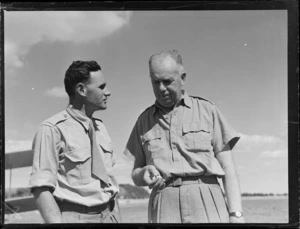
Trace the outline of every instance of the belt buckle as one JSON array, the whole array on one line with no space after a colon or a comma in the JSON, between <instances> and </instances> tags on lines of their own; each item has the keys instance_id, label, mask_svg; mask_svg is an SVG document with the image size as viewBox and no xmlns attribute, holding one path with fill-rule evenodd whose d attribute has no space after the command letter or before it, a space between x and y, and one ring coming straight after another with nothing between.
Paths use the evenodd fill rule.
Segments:
<instances>
[{"instance_id":1,"label":"belt buckle","mask_svg":"<svg viewBox=\"0 0 300 229\"><path fill-rule=\"evenodd\" d=\"M183 185L182 184L182 179L179 177L175 178L172 178L172 186L175 187Z\"/></svg>"}]
</instances>

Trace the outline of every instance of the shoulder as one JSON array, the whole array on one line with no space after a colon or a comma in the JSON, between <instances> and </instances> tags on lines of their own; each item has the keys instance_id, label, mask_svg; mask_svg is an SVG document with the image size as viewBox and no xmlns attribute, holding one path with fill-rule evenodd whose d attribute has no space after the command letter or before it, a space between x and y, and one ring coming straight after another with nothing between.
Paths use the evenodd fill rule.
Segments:
<instances>
[{"instance_id":1,"label":"shoulder","mask_svg":"<svg viewBox=\"0 0 300 229\"><path fill-rule=\"evenodd\" d=\"M190 96L192 100L195 100L200 103L213 105L215 104L211 101L207 99L197 96L191 96L190 94L189 98Z\"/></svg>"},{"instance_id":2,"label":"shoulder","mask_svg":"<svg viewBox=\"0 0 300 229\"><path fill-rule=\"evenodd\" d=\"M70 118L71 118L71 117L67 111L65 110L62 111L54 115L43 122L42 125L44 124L45 125L53 125L53 126L57 125L57 124L65 121Z\"/></svg>"},{"instance_id":3,"label":"shoulder","mask_svg":"<svg viewBox=\"0 0 300 229\"><path fill-rule=\"evenodd\" d=\"M202 114L206 114L210 116L214 111L216 108L215 104L211 101L207 99L197 96L190 96L192 103L192 109L194 109L198 110L198 112Z\"/></svg>"},{"instance_id":4,"label":"shoulder","mask_svg":"<svg viewBox=\"0 0 300 229\"><path fill-rule=\"evenodd\" d=\"M142 120L150 114L152 114L155 110L156 109L154 104L148 107L143 111L141 113L138 117L138 120Z\"/></svg>"}]
</instances>

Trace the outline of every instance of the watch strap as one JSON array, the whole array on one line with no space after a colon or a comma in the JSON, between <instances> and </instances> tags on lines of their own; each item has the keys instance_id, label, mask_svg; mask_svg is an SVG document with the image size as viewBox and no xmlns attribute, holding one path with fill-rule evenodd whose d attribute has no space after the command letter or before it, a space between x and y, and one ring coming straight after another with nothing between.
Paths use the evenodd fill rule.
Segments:
<instances>
[{"instance_id":1,"label":"watch strap","mask_svg":"<svg viewBox=\"0 0 300 229\"><path fill-rule=\"evenodd\" d=\"M235 217L239 218L243 216L243 213L239 211L234 211L236 212L230 212L229 215L231 217Z\"/></svg>"}]
</instances>

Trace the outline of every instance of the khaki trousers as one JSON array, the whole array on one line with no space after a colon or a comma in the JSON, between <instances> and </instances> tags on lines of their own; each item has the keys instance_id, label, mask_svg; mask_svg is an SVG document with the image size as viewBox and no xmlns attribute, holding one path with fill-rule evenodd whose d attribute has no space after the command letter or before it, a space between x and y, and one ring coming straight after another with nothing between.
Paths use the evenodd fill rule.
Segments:
<instances>
[{"instance_id":1,"label":"khaki trousers","mask_svg":"<svg viewBox=\"0 0 300 229\"><path fill-rule=\"evenodd\" d=\"M149 201L148 212L148 222L151 223L229 223L229 217L228 210L222 190L217 180L214 184L201 183L203 182L195 182L188 184L183 184L179 186L173 186L171 185L166 187L161 190L152 190Z\"/></svg>"}]
</instances>

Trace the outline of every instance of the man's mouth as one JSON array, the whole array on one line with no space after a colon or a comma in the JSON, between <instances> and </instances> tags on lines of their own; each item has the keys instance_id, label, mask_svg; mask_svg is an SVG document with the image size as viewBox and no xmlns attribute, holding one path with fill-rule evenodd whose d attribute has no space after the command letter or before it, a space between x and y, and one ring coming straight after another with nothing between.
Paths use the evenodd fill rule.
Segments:
<instances>
[{"instance_id":1,"label":"man's mouth","mask_svg":"<svg viewBox=\"0 0 300 229\"><path fill-rule=\"evenodd\" d=\"M162 95L160 96L164 99L166 99L170 98L170 95L169 94L167 95Z\"/></svg>"}]
</instances>

